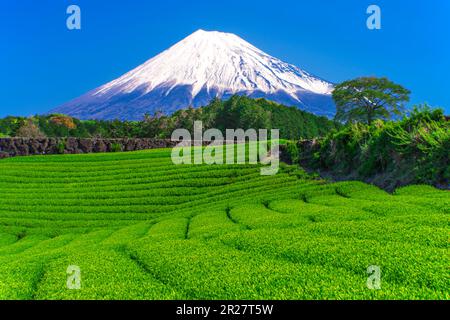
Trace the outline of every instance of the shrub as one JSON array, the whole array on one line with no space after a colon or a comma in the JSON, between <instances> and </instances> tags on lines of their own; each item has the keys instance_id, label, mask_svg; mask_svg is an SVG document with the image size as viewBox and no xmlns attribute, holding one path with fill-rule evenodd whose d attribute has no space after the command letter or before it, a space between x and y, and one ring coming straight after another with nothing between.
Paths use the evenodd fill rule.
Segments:
<instances>
[{"instance_id":1,"label":"shrub","mask_svg":"<svg viewBox=\"0 0 450 320\"><path fill-rule=\"evenodd\" d=\"M58 144L57 146L57 150L59 154L64 154L65 152L66 146L66 142L65 140L61 140Z\"/></svg>"},{"instance_id":2,"label":"shrub","mask_svg":"<svg viewBox=\"0 0 450 320\"><path fill-rule=\"evenodd\" d=\"M111 151L114 152L121 152L122 150L122 145L119 143L112 143L111 146Z\"/></svg>"},{"instance_id":3,"label":"shrub","mask_svg":"<svg viewBox=\"0 0 450 320\"><path fill-rule=\"evenodd\" d=\"M338 131L330 133L320 140L318 147L307 150L300 150L300 157L302 162L311 167L325 169L340 175L349 175L356 176L361 179L371 179L378 175L386 175L385 179L392 180L394 184L421 183L449 185L449 159L448 150L450 150L450 127L441 110L432 110L427 107L416 107L410 115L399 121L388 121L376 120L370 125L359 123L351 124Z\"/></svg>"},{"instance_id":4,"label":"shrub","mask_svg":"<svg viewBox=\"0 0 450 320\"><path fill-rule=\"evenodd\" d=\"M291 141L287 141L286 146L286 151L289 156L292 163L298 163L299 159L299 150L296 142Z\"/></svg>"}]
</instances>

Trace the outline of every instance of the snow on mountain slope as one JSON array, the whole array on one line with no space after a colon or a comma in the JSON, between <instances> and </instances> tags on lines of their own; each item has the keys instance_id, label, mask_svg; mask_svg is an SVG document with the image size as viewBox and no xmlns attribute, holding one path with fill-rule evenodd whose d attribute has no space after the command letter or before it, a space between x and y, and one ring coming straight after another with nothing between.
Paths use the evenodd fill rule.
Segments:
<instances>
[{"instance_id":1,"label":"snow on mountain slope","mask_svg":"<svg viewBox=\"0 0 450 320\"><path fill-rule=\"evenodd\" d=\"M153 113L158 110L167 113L192 105L196 107L206 104L215 97L226 98L234 94L243 94L253 97L263 97L287 105L293 105L317 114L331 116L334 112L334 105L331 99L332 84L313 76L297 67L270 56L234 34L199 30L140 66L118 78L78 98L55 109L51 112L65 113L83 119L125 119L132 120L141 119L145 113Z\"/></svg>"}]
</instances>

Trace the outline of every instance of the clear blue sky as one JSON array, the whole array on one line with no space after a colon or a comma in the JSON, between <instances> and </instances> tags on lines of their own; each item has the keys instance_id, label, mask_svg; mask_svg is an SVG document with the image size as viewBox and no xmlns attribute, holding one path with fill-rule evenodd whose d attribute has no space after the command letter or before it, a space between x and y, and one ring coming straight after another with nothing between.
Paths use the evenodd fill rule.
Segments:
<instances>
[{"instance_id":1,"label":"clear blue sky","mask_svg":"<svg viewBox=\"0 0 450 320\"><path fill-rule=\"evenodd\" d=\"M235 33L266 52L335 83L354 77L366 75L386 76L412 90L412 103L427 102L434 106L442 106L450 114L450 0L408 1L395 0L287 1L244 1L196 1L176 0L150 1L130 0L126 1L98 0L2 0L0 12L0 117L9 114L25 116L44 112L111 80L130 70L198 29L215 30ZM70 32L66 27L66 7L71 4L80 5L82 12L82 30ZM371 4L380 5L382 12L382 30L372 32L366 28L366 8Z\"/></svg>"}]
</instances>

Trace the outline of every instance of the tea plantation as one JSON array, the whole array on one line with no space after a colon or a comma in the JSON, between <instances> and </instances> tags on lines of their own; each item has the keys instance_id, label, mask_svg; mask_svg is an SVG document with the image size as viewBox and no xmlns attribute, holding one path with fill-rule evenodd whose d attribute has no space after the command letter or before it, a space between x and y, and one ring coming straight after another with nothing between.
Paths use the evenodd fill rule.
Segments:
<instances>
[{"instance_id":1,"label":"tea plantation","mask_svg":"<svg viewBox=\"0 0 450 320\"><path fill-rule=\"evenodd\" d=\"M176 166L172 164L168 148L144 152L11 158L0 161L0 299L446 299L450 298L449 249L450 193L427 186L408 186L390 194L370 185L357 182L328 183L310 178L298 169L284 165L276 176L261 176L259 167L254 165ZM81 269L81 290L67 289L67 269L72 264ZM367 268L373 264L381 269L381 289L372 290L367 287Z\"/></svg>"}]
</instances>

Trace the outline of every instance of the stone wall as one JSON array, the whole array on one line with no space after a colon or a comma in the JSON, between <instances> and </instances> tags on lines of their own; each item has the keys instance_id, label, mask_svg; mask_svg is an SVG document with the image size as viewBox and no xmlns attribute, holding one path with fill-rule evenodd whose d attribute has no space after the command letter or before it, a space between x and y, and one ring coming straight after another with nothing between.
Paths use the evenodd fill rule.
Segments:
<instances>
[{"instance_id":1,"label":"stone wall","mask_svg":"<svg viewBox=\"0 0 450 320\"><path fill-rule=\"evenodd\" d=\"M19 156L40 155L63 154L103 153L106 152L132 151L161 148L172 148L180 142L174 142L168 139L125 138L121 139L65 138L44 138L40 139L28 138L0 138L0 159L5 158ZM280 160L287 163L292 163L289 155L286 151L286 146L280 144ZM203 141L204 146L209 145L211 142Z\"/></svg>"},{"instance_id":2,"label":"stone wall","mask_svg":"<svg viewBox=\"0 0 450 320\"><path fill-rule=\"evenodd\" d=\"M71 138L46 138L42 139L14 138L0 138L0 158L15 156L42 155L47 154L69 154L92 153L104 152L125 151L132 151L148 149L172 147L178 144L169 140L155 139L140 139L134 138L126 139L93 139Z\"/></svg>"}]
</instances>

